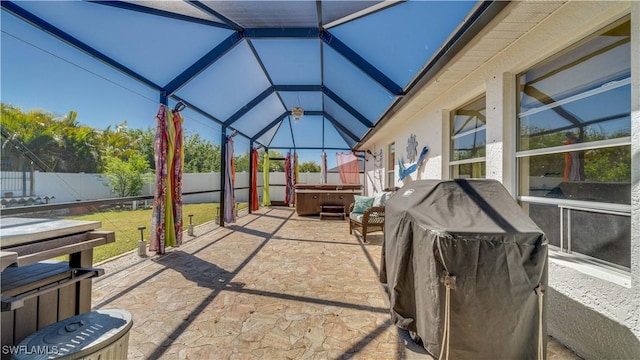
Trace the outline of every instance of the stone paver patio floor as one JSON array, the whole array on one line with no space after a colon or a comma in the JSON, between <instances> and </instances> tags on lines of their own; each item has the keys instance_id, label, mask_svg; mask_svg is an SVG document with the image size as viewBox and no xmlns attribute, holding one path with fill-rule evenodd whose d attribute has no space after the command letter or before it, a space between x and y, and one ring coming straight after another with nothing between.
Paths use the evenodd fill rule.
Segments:
<instances>
[{"instance_id":1,"label":"stone paver patio floor","mask_svg":"<svg viewBox=\"0 0 640 360\"><path fill-rule=\"evenodd\" d=\"M196 238L185 237L185 243L162 256L154 256L119 269L110 269L109 263L103 263L108 273L93 283L93 309L119 308L129 311L134 318L129 340L129 359L337 359L344 358L367 359L432 359L425 350L411 341L406 333L393 325L390 320L386 296L377 276L380 257L382 234L367 236L371 243L363 244L358 236L348 234L348 222L339 220L320 221L317 217L298 217L293 209L272 207L240 217L237 222L222 228L210 223L195 228ZM547 359L578 359L575 355L550 338L547 351Z\"/></svg>"}]
</instances>

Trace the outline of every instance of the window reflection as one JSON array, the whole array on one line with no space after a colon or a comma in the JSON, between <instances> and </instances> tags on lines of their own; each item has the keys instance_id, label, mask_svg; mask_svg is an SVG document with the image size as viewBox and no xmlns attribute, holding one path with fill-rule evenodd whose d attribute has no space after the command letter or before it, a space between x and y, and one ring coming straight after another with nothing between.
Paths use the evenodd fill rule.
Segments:
<instances>
[{"instance_id":1,"label":"window reflection","mask_svg":"<svg viewBox=\"0 0 640 360\"><path fill-rule=\"evenodd\" d=\"M450 169L452 178L486 178L486 167L484 159L486 155L486 100L484 96L453 111L451 115L450 136L450 158L452 162ZM454 163L462 160L463 163Z\"/></svg>"},{"instance_id":2,"label":"window reflection","mask_svg":"<svg viewBox=\"0 0 640 360\"><path fill-rule=\"evenodd\" d=\"M551 244L570 252L582 254L627 268L630 264L631 147L629 141L631 132L630 21L626 20L603 31L590 39L523 74L518 76L517 157L519 196L523 196L523 208L547 235Z\"/></svg>"},{"instance_id":3,"label":"window reflection","mask_svg":"<svg viewBox=\"0 0 640 360\"><path fill-rule=\"evenodd\" d=\"M451 126L451 139L452 153L451 160L453 161L476 158L485 156L486 142L486 113L485 98L483 97L453 112Z\"/></svg>"},{"instance_id":4,"label":"window reflection","mask_svg":"<svg viewBox=\"0 0 640 360\"><path fill-rule=\"evenodd\" d=\"M387 182L387 187L393 187L395 184L394 173L395 175L395 142L388 145L388 159Z\"/></svg>"},{"instance_id":5,"label":"window reflection","mask_svg":"<svg viewBox=\"0 0 640 360\"><path fill-rule=\"evenodd\" d=\"M524 195L622 204L630 204L631 192L630 182L631 174L631 146L621 146L617 147L605 148L550 154L520 158L518 164L521 179L520 186L520 194Z\"/></svg>"},{"instance_id":6,"label":"window reflection","mask_svg":"<svg viewBox=\"0 0 640 360\"><path fill-rule=\"evenodd\" d=\"M452 165L451 169L453 178L486 178L486 167L485 162L475 162L473 163L468 163L464 164Z\"/></svg>"},{"instance_id":7,"label":"window reflection","mask_svg":"<svg viewBox=\"0 0 640 360\"><path fill-rule=\"evenodd\" d=\"M579 142L588 142L630 136L630 99L631 95L630 76L630 22L627 21L550 61L530 71L519 76L519 133L518 150L522 151L564 145L565 133L574 133Z\"/></svg>"}]
</instances>

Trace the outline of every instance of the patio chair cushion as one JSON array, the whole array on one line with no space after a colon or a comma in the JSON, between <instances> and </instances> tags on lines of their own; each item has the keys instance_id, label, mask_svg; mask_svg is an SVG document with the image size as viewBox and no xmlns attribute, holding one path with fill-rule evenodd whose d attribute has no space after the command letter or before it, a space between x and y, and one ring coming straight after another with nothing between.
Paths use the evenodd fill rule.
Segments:
<instances>
[{"instance_id":1,"label":"patio chair cushion","mask_svg":"<svg viewBox=\"0 0 640 360\"><path fill-rule=\"evenodd\" d=\"M387 192L381 192L379 193L374 195L374 200L372 206L384 206L386 202L386 199L388 195Z\"/></svg>"},{"instance_id":2,"label":"patio chair cushion","mask_svg":"<svg viewBox=\"0 0 640 360\"><path fill-rule=\"evenodd\" d=\"M362 221L364 214L362 213L351 212L349 215L350 218L356 221L361 222L363 222Z\"/></svg>"},{"instance_id":3,"label":"patio chair cushion","mask_svg":"<svg viewBox=\"0 0 640 360\"><path fill-rule=\"evenodd\" d=\"M367 209L372 206L374 201L374 197L368 197L364 196L354 195L354 199L355 201L354 206L352 212L359 213L364 213L366 209Z\"/></svg>"},{"instance_id":4,"label":"patio chair cushion","mask_svg":"<svg viewBox=\"0 0 640 360\"><path fill-rule=\"evenodd\" d=\"M348 217L360 223L362 223L364 215L364 213L358 213L352 212ZM375 214L371 214L368 219L372 222L376 222L378 220L374 220L378 218L383 218L385 217L381 216Z\"/></svg>"}]
</instances>

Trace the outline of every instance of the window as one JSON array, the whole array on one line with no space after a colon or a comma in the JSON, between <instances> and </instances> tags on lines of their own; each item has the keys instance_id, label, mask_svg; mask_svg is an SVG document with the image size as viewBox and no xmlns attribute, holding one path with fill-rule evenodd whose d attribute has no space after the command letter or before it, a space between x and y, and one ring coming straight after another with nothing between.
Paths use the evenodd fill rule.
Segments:
<instances>
[{"instance_id":1,"label":"window","mask_svg":"<svg viewBox=\"0 0 640 360\"><path fill-rule=\"evenodd\" d=\"M388 155L389 153L388 159L387 182L387 188L391 188L395 186L395 151L395 141L388 146Z\"/></svg>"},{"instance_id":2,"label":"window","mask_svg":"<svg viewBox=\"0 0 640 360\"><path fill-rule=\"evenodd\" d=\"M486 178L486 163L485 159L486 151L486 103L485 96L452 112L450 126L450 142L451 160L450 164L451 178Z\"/></svg>"},{"instance_id":3,"label":"window","mask_svg":"<svg viewBox=\"0 0 640 360\"><path fill-rule=\"evenodd\" d=\"M519 199L530 216L546 233L552 245L564 252L583 254L598 263L626 269L630 269L630 220L631 182L630 114L631 104L630 68L630 21L626 20L613 25L558 56L518 76L517 157Z\"/></svg>"}]
</instances>

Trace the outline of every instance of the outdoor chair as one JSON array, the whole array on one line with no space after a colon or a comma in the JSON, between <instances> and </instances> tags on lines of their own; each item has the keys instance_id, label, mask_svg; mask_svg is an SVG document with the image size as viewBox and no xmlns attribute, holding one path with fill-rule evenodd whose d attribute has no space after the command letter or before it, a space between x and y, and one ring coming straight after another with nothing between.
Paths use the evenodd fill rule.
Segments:
<instances>
[{"instance_id":1,"label":"outdoor chair","mask_svg":"<svg viewBox=\"0 0 640 360\"><path fill-rule=\"evenodd\" d=\"M349 233L353 235L353 230L358 230L362 236L364 243L367 243L367 234L376 231L384 231L385 209L384 204L387 198L391 193L387 192L383 192L372 197L358 196L354 196L355 202L350 205L349 210Z\"/></svg>"}]
</instances>

